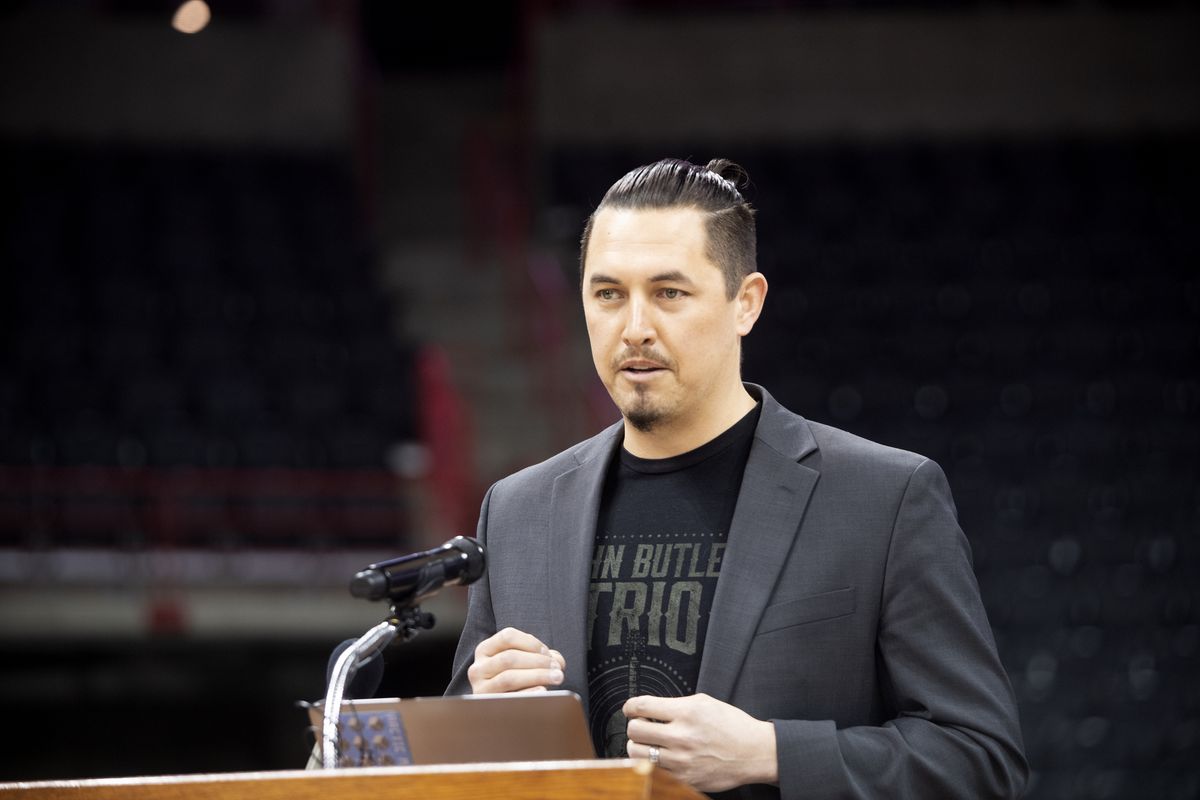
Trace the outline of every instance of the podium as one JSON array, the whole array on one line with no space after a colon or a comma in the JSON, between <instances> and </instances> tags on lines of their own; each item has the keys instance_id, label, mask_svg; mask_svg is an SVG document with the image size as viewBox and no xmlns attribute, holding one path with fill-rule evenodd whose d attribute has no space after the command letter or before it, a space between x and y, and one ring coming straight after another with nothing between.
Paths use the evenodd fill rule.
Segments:
<instances>
[{"instance_id":1,"label":"podium","mask_svg":"<svg viewBox=\"0 0 1200 800\"><path fill-rule=\"evenodd\" d=\"M577 800L699 800L703 796L650 762L630 760L592 760L440 765L416 767L382 767L211 774L0 784L0 798L16 800L358 800L377 797L417 797L429 800L543 800L547 798Z\"/></svg>"}]
</instances>

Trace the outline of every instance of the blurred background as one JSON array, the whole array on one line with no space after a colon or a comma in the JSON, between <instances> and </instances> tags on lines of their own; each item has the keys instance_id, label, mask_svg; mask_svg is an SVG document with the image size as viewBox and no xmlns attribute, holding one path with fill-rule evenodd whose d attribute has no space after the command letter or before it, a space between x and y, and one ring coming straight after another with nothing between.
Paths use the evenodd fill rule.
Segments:
<instances>
[{"instance_id":1,"label":"blurred background","mask_svg":"<svg viewBox=\"0 0 1200 800\"><path fill-rule=\"evenodd\" d=\"M1002 657L1018 694L1036 798L1200 797L1200 243L1199 15L1189 2L1050 1L1034 2L538 1L461 5L285 0L7 2L0 17L0 617L0 703L11 716L0 781L300 767L312 740L296 701L320 698L329 651L383 618L386 609L348 596L348 577L370 561L435 546L456 533L472 533L482 493L492 481L590 434L617 417L592 371L577 300L577 243L583 220L611 182L635 165L663 157L735 159L747 167L759 216L760 266L772 284L765 315L746 344L745 374L802 415L935 458L948 472ZM408 696L442 692L465 598L453 589L431 604L440 626L390 653L382 694Z\"/></svg>"}]
</instances>

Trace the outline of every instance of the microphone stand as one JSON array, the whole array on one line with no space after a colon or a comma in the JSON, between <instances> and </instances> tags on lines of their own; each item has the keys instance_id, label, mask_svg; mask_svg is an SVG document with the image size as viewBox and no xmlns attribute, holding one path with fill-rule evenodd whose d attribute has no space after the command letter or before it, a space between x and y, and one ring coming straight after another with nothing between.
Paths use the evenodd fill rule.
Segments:
<instances>
[{"instance_id":1,"label":"microphone stand","mask_svg":"<svg viewBox=\"0 0 1200 800\"><path fill-rule=\"evenodd\" d=\"M419 606L406 607L396 604L391 607L391 614L387 619L370 629L341 654L335 664L324 701L322 735L322 768L333 769L338 766L338 752L340 712L345 688L361 666L377 656L399 635L401 643L412 640L421 629L432 629L436 620L432 614L420 611Z\"/></svg>"}]
</instances>

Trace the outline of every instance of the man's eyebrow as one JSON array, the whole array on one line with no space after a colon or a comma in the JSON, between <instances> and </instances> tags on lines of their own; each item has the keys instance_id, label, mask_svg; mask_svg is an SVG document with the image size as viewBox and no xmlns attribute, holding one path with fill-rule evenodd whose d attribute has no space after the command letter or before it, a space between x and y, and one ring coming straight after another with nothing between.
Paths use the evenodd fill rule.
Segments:
<instances>
[{"instance_id":1,"label":"man's eyebrow","mask_svg":"<svg viewBox=\"0 0 1200 800\"><path fill-rule=\"evenodd\" d=\"M648 281L654 283L671 282L678 283L695 284L692 280L680 270L673 270L653 275ZM597 273L592 275L589 280L589 285L610 284L614 284L618 285L622 282L616 278L606 275Z\"/></svg>"},{"instance_id":2,"label":"man's eyebrow","mask_svg":"<svg viewBox=\"0 0 1200 800\"><path fill-rule=\"evenodd\" d=\"M650 282L654 283L665 282L686 283L692 285L693 281L681 271L676 270L666 272L657 274L650 278Z\"/></svg>"}]
</instances>

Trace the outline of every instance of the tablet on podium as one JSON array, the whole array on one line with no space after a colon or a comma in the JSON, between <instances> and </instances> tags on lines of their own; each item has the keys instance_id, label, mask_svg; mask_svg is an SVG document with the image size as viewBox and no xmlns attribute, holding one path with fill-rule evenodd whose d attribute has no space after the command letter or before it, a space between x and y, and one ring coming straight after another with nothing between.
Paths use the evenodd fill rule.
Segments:
<instances>
[{"instance_id":1,"label":"tablet on podium","mask_svg":"<svg viewBox=\"0 0 1200 800\"><path fill-rule=\"evenodd\" d=\"M414 765L487 762L591 759L596 757L579 696L570 690L523 694L491 694L404 699L382 698L343 702L340 717L340 762L344 765ZM308 709L319 743L323 712L320 703Z\"/></svg>"}]
</instances>

